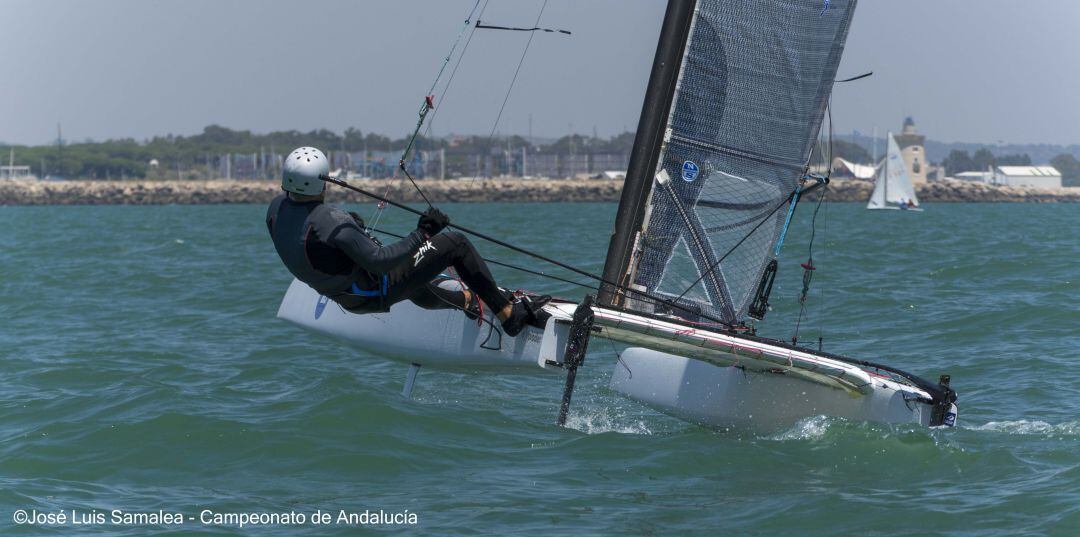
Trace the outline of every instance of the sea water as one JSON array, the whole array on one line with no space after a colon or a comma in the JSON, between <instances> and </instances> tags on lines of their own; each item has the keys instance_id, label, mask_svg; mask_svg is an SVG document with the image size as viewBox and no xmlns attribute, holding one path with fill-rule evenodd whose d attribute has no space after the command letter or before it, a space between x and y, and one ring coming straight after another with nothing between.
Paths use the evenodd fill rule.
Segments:
<instances>
[{"instance_id":1,"label":"sea water","mask_svg":"<svg viewBox=\"0 0 1080 537\"><path fill-rule=\"evenodd\" d=\"M0 530L4 535L78 531L73 525L124 536L166 531L231 535L355 534L358 530L401 530L425 534L664 535L672 534L917 535L1080 535L1080 239L1080 205L926 205L926 212L867 211L857 204L825 204L818 214L810 252L812 202L800 208L784 248L771 311L758 332L787 340L796 334L803 263L811 254L816 268L798 331L800 343L892 365L933 379L949 373L960 398L958 427L935 430L812 417L777 435L755 436L705 429L658 414L606 389L619 348L597 340L581 372L567 428L553 425L563 384L559 375L500 375L422 370L412 400L400 397L407 368L274 318L290 277L272 250L260 206L0 207L0 409ZM614 216L612 204L445 205L443 209L461 223L592 272L600 272ZM495 267L502 284L579 299L588 289ZM524 256L478 241L485 256L537 268ZM378 226L402 233L414 227L416 218L388 211ZM561 269L543 268L551 273L590 283ZM372 206L352 206L368 217Z\"/></svg>"}]
</instances>

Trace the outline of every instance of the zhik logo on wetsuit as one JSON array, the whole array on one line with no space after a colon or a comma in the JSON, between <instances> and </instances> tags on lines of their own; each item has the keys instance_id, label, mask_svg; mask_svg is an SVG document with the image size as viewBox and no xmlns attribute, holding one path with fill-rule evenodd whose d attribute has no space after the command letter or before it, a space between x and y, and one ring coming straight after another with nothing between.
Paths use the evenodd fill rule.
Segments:
<instances>
[{"instance_id":1,"label":"zhik logo on wetsuit","mask_svg":"<svg viewBox=\"0 0 1080 537\"><path fill-rule=\"evenodd\" d=\"M425 254L429 251L435 251L436 249L434 245L430 241L426 241L425 243L421 245L419 249L414 255L414 269L423 259Z\"/></svg>"}]
</instances>

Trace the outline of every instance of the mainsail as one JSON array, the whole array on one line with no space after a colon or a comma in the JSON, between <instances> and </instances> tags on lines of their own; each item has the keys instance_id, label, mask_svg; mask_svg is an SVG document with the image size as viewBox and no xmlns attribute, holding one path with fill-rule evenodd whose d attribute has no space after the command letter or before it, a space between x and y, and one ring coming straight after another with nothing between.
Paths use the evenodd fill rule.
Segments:
<instances>
[{"instance_id":1,"label":"mainsail","mask_svg":"<svg viewBox=\"0 0 1080 537\"><path fill-rule=\"evenodd\" d=\"M873 209L904 206L918 207L919 203L914 190L913 184L902 157L900 149L891 132L887 137L888 148L886 158L878 168L874 190L866 208Z\"/></svg>"},{"instance_id":2,"label":"mainsail","mask_svg":"<svg viewBox=\"0 0 1080 537\"><path fill-rule=\"evenodd\" d=\"M670 94L670 109L663 123L639 126L637 151L653 151L659 157L638 186L649 196L632 233L627 255L609 255L605 275L636 290L678 301L684 309L671 312L685 317L688 310L733 324L742 320L782 230L787 205L807 171L810 156L820 128L855 7L856 0L696 0L687 30L677 82ZM625 294L615 294L607 301L650 313L672 309ZM639 143L652 127L664 133L661 142L648 149ZM627 189L636 185L628 176ZM618 229L611 247L617 247Z\"/></svg>"}]
</instances>

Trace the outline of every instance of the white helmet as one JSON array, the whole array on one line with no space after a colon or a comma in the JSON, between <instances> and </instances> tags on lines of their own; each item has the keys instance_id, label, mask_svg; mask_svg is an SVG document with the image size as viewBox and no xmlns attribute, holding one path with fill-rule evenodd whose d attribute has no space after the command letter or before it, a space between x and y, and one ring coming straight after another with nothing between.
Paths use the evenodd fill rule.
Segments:
<instances>
[{"instance_id":1,"label":"white helmet","mask_svg":"<svg viewBox=\"0 0 1080 537\"><path fill-rule=\"evenodd\" d=\"M325 155L319 150L313 147L301 147L294 150L286 159L283 167L282 188L286 191L298 194L312 196L322 193L325 187L324 181L320 177L329 173L329 164Z\"/></svg>"}]
</instances>

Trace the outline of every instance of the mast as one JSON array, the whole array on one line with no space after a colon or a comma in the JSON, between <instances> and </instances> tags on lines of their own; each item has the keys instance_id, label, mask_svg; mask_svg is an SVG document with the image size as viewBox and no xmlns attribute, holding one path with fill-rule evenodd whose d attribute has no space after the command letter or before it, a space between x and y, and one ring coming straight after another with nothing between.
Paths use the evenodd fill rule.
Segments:
<instances>
[{"instance_id":1,"label":"mast","mask_svg":"<svg viewBox=\"0 0 1080 537\"><path fill-rule=\"evenodd\" d=\"M872 164L876 166L877 162L877 131L877 126L875 125L873 129L872 154Z\"/></svg>"},{"instance_id":2,"label":"mast","mask_svg":"<svg viewBox=\"0 0 1080 537\"><path fill-rule=\"evenodd\" d=\"M642 225L663 139L664 130L667 122L696 5L696 0L669 0L666 11L637 129L615 223L615 228L610 241L603 273L603 280L624 285L623 278L632 254L636 235ZM600 305L615 305L622 300L610 284L604 283L599 290L598 301Z\"/></svg>"}]
</instances>

